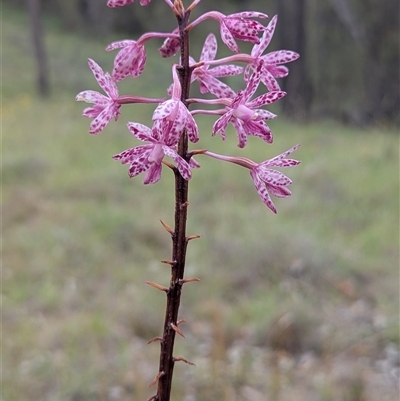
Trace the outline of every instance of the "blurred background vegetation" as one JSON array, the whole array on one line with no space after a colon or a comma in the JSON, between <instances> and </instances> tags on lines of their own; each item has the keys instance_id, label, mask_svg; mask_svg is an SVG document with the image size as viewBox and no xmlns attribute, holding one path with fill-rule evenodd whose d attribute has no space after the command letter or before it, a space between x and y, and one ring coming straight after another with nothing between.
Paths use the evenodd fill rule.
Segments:
<instances>
[{"instance_id":1,"label":"blurred background vegetation","mask_svg":"<svg viewBox=\"0 0 400 401\"><path fill-rule=\"evenodd\" d=\"M399 183L399 6L396 0L349 0L201 1L192 17L212 7L228 13L251 9L279 15L278 28L270 49L284 48L301 52L301 58L290 65L290 76L281 82L289 94L275 109L280 117L270 123L276 139L271 147L252 137L244 151L238 149L233 129L225 143L210 136L213 118L198 118L202 136L199 146L227 154L247 156L260 162L300 142L302 146L295 156L303 163L287 173L293 180L293 196L276 202L279 214L275 217L258 199L247 171L198 157L202 168L194 173L190 191L189 232L203 237L189 245L187 275L201 278L202 282L184 288L181 317L188 321L182 328L187 338L177 340L177 353L196 363L196 367L176 366L173 401L279 401L391 401L399 397ZM148 387L158 368L158 346L145 343L162 331L164 296L143 284L147 280L168 283L169 269L158 261L170 258L170 242L157 219L173 224L172 175L165 169L161 183L144 187L140 177L129 181L125 168L111 159L112 155L135 144L125 126L127 120L150 124L153 106L124 106L120 122L111 124L97 138L87 134L89 120L80 117L84 105L74 103L74 95L84 89L99 90L85 60L91 56L107 71L112 68L114 54L104 52L104 47L113 40L136 37L146 30L169 31L175 26L163 0L153 0L147 8L136 4L112 11L100 0L2 0L2 125L4 150L2 159L3 307L3 371L2 396L4 400L88 401L145 400L153 394ZM142 77L119 84L122 93L162 97L170 83L171 60L162 60L156 51L161 43L148 43L148 63ZM209 29L218 32L215 22L193 31L193 55L196 59ZM219 55L228 54L221 41ZM252 48L240 41L243 52ZM241 86L240 80L230 80L231 85Z\"/></svg>"}]
</instances>

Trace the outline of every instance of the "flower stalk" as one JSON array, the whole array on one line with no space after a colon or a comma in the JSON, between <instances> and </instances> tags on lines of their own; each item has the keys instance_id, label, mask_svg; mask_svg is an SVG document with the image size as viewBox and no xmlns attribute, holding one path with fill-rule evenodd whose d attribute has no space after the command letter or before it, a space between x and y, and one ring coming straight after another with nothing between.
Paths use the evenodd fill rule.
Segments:
<instances>
[{"instance_id":1,"label":"flower stalk","mask_svg":"<svg viewBox=\"0 0 400 401\"><path fill-rule=\"evenodd\" d=\"M177 330L180 304L182 289L184 282L184 274L186 259L186 253L188 241L186 234L186 226L189 201L188 200L189 182L183 178L179 172L175 167L174 171L175 179L175 226L172 235L172 258L170 286L166 294L167 300L163 331L162 340L160 343L159 373L163 372L163 375L159 377L158 382L157 393L154 399L156 401L169 401L171 391L174 366L177 359L173 357L175 337L178 332ZM190 11L183 11L183 4L179 1L175 1L176 6L180 12L175 14L178 22L181 48L181 66L178 70L179 72L182 91L180 100L186 105L186 101L189 97L190 90L191 74L192 70L189 64L189 34L186 29L189 19ZM178 145L178 155L188 162L188 136L185 129L180 139Z\"/></svg>"},{"instance_id":2,"label":"flower stalk","mask_svg":"<svg viewBox=\"0 0 400 401\"><path fill-rule=\"evenodd\" d=\"M239 148L245 148L249 137L257 137L269 145L273 142L273 136L266 122L277 116L264 108L280 99L287 94L281 90L277 80L286 76L289 71L285 65L299 57L295 52L283 50L262 54L269 44L277 22L277 16L266 27L254 19L267 19L267 14L251 11L227 15L215 11L207 12L190 23L190 13L201 0L195 0L185 9L182 0L164 0L177 19L177 28L170 33L149 32L144 34L137 40L130 39L114 42L107 46L106 51L119 49L115 59L112 73L105 72L94 60L89 59L88 64L103 93L91 90L82 91L76 96L76 100L93 104L82 112L84 116L93 119L89 127L89 134L99 134L111 121L119 118L121 108L138 103L158 104L153 113L151 128L139 122L130 122L126 125L134 138L145 143L114 155L113 159L129 165L128 174L131 178L144 173L143 184L155 184L160 180L163 165L173 171L175 200L173 228L161 220L162 225L172 239L172 259L160 261L170 266L171 272L169 287L150 280L146 282L149 286L166 294L166 307L162 334L153 338L148 343L158 342L160 346L159 368L149 386L157 386L156 394L147 401L170 401L175 362L183 362L190 365L195 365L182 356L174 356L175 335L186 337L179 325L185 321L179 315L183 285L200 281L197 277L184 277L188 242L201 236L186 234L189 200L189 181L192 177L192 170L200 167L194 156L212 158L248 169L259 197L272 212L278 213L271 197L284 198L292 194L288 187L293 182L276 168L294 167L301 162L287 157L297 149L297 145L275 157L259 163L245 157L220 155L207 149L189 150L189 142L196 143L199 139L198 127L194 117L202 114L216 118L211 135L219 134L223 140L227 139L226 131L228 124L232 124L236 132ZM169 97L148 98L134 95L120 95L117 84L125 79L136 79L143 73L146 63L145 41L165 39L159 50L162 58L175 56L179 52L179 61L172 66L172 85L165 89ZM220 59L216 58L218 46L215 34L207 35L198 63L190 56L189 35L192 29L208 18L219 22L221 40L235 55ZM236 92L219 78L242 75L244 88ZM198 81L200 93L215 97L208 99L190 97L191 83ZM254 45L250 55L240 53L237 40L250 42ZM108 0L107 5L112 8L128 6L138 0ZM191 105L210 107L210 109L197 109L189 111ZM261 83L266 92L255 97ZM147 6L152 0L139 0L140 5ZM239 62L247 65L226 64ZM167 155L173 162L164 160Z\"/></svg>"}]
</instances>

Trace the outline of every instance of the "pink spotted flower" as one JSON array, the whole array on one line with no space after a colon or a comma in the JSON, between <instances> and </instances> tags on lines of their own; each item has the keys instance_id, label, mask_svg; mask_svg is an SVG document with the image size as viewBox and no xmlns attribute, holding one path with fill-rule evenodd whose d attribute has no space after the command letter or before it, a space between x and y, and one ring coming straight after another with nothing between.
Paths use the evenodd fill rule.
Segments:
<instances>
[{"instance_id":1,"label":"pink spotted flower","mask_svg":"<svg viewBox=\"0 0 400 401\"><path fill-rule=\"evenodd\" d=\"M169 135L168 128L157 120L151 129L141 124L132 122L128 123L128 128L135 138L148 143L147 144L128 149L118 154L113 156L113 159L120 160L122 164L131 164L128 171L129 177L134 177L146 171L143 182L145 184L153 184L159 181L161 177L162 167L164 156L170 156L175 162L177 168L184 179L189 180L191 177L190 165L182 157L178 155L175 149L177 144L176 137Z\"/></svg>"},{"instance_id":2,"label":"pink spotted flower","mask_svg":"<svg viewBox=\"0 0 400 401\"><path fill-rule=\"evenodd\" d=\"M276 207L272 201L270 195L280 198L291 196L291 191L287 188L292 182L289 178L279 171L271 168L272 167L279 167L284 168L297 166L301 162L293 159L286 159L289 155L299 148L300 145L297 145L273 158L260 163L256 163L249 159L241 157L235 157L225 156L206 151L204 154L217 159L237 164L250 170L250 173L259 196L266 206L275 213L277 213Z\"/></svg>"},{"instance_id":3,"label":"pink spotted flower","mask_svg":"<svg viewBox=\"0 0 400 401\"><path fill-rule=\"evenodd\" d=\"M176 54L179 51L180 47L179 32L179 28L177 28L172 32L171 36L166 39L161 47L158 49L160 53L163 58L167 58L172 56Z\"/></svg>"},{"instance_id":4,"label":"pink spotted flower","mask_svg":"<svg viewBox=\"0 0 400 401\"><path fill-rule=\"evenodd\" d=\"M224 42L231 51L239 52L239 48L235 40L237 39L257 44L261 42L258 36L265 28L262 24L250 18L259 18L264 19L269 17L266 14L258 12L243 12L232 14L227 16L217 11L212 11L204 14L190 24L188 30L206 19L216 19L220 24L220 32L222 41Z\"/></svg>"},{"instance_id":5,"label":"pink spotted flower","mask_svg":"<svg viewBox=\"0 0 400 401\"><path fill-rule=\"evenodd\" d=\"M285 96L287 94L282 91L269 92L265 94L261 95L254 99L250 100L254 94L259 84L261 75L261 68L258 68L252 75L247 84L247 87L243 90L239 91L233 99L221 99L227 106L223 112L223 114L215 123L212 130L213 135L220 133L223 139L225 139L225 131L229 122L234 125L238 139L238 147L243 148L247 142L247 136L251 135L259 137L268 143L272 143L273 137L270 129L264 120L274 119L276 115L264 109L259 109L259 107L273 103Z\"/></svg>"},{"instance_id":6,"label":"pink spotted flower","mask_svg":"<svg viewBox=\"0 0 400 401\"><path fill-rule=\"evenodd\" d=\"M199 138L198 135L198 127L192 115L182 101L180 100L182 91L176 68L178 66L174 65L172 69L173 81L172 95L170 99L160 104L155 110L152 117L153 121L160 121L160 123L168 128L169 135L179 139L185 129L191 142L197 142Z\"/></svg>"},{"instance_id":7,"label":"pink spotted flower","mask_svg":"<svg viewBox=\"0 0 400 401\"><path fill-rule=\"evenodd\" d=\"M83 116L94 119L91 123L89 131L92 134L99 134L111 120L113 117L116 121L120 114L121 105L117 101L119 94L118 89L113 79L108 73L104 73L101 67L93 60L89 59L88 61L89 67L93 73L100 87L103 89L107 96L92 90L81 91L76 97L76 101L84 101L88 103L93 103L93 107L86 108L83 112Z\"/></svg>"},{"instance_id":8,"label":"pink spotted flower","mask_svg":"<svg viewBox=\"0 0 400 401\"><path fill-rule=\"evenodd\" d=\"M288 63L299 58L299 54L295 52L287 50L281 50L275 51L262 55L262 54L269 45L275 30L278 17L274 16L266 28L261 39L260 43L254 45L250 55L251 61L245 70L245 80L249 79L251 67L254 70L261 66L261 80L270 91L279 91L280 87L275 78L282 78L287 76L289 72L287 67L280 64Z\"/></svg>"},{"instance_id":9,"label":"pink spotted flower","mask_svg":"<svg viewBox=\"0 0 400 401\"><path fill-rule=\"evenodd\" d=\"M109 51L117 49L121 49L117 54L114 61L114 66L112 75L116 82L119 82L129 75L136 79L143 71L146 61L146 56L145 43L149 40L155 38L163 38L167 37L172 40L180 37L178 34L162 33L151 32L143 35L136 41L132 40L127 40L117 41L112 43L106 47L106 51Z\"/></svg>"},{"instance_id":10,"label":"pink spotted flower","mask_svg":"<svg viewBox=\"0 0 400 401\"><path fill-rule=\"evenodd\" d=\"M196 80L199 82L200 92L203 94L209 92L220 98L227 97L234 97L235 94L230 87L216 78L219 77L234 76L242 73L244 68L233 65L221 65L214 68L209 68L209 65L203 64L203 65L193 70L192 75L192 81ZM206 39L200 57L200 62L205 62L214 60L217 52L217 41L215 35L209 34ZM197 62L190 57L190 64L193 65Z\"/></svg>"}]
</instances>

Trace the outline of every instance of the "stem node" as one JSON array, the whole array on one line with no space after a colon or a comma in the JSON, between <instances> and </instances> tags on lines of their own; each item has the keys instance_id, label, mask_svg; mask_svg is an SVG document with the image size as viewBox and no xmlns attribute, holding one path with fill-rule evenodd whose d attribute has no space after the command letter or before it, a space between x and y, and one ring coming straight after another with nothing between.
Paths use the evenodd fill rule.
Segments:
<instances>
[{"instance_id":1,"label":"stem node","mask_svg":"<svg viewBox=\"0 0 400 401\"><path fill-rule=\"evenodd\" d=\"M189 204L189 202L187 201L183 203L182 203L180 207L181 210L186 209L187 209L187 208Z\"/></svg>"}]
</instances>

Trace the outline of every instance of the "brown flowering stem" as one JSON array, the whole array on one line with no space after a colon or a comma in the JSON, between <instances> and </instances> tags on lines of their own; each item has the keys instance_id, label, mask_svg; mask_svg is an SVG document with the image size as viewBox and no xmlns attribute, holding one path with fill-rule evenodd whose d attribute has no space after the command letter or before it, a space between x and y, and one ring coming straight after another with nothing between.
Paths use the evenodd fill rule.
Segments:
<instances>
[{"instance_id":1,"label":"brown flowering stem","mask_svg":"<svg viewBox=\"0 0 400 401\"><path fill-rule=\"evenodd\" d=\"M182 287L184 283L184 272L187 246L186 225L188 204L188 182L182 177L177 169L174 169L175 179L175 224L173 232L171 233L172 241L172 257L170 286L166 292L167 301L162 340L160 344L161 349L160 356L159 371L164 373L158 377L158 384L157 393L154 399L156 401L170 401L174 365L176 360L173 355L175 338L176 334L184 337L184 335L178 327L179 323L178 316ZM189 35L186 29L188 23L190 11L184 9L181 0L175 0L175 14L178 22L181 47L181 61L182 65L178 68L182 90L181 101L187 106L186 100L189 96L191 74L192 70L189 65ZM178 154L187 161L189 160L188 149L188 137L186 132L184 132L178 144Z\"/></svg>"}]
</instances>

